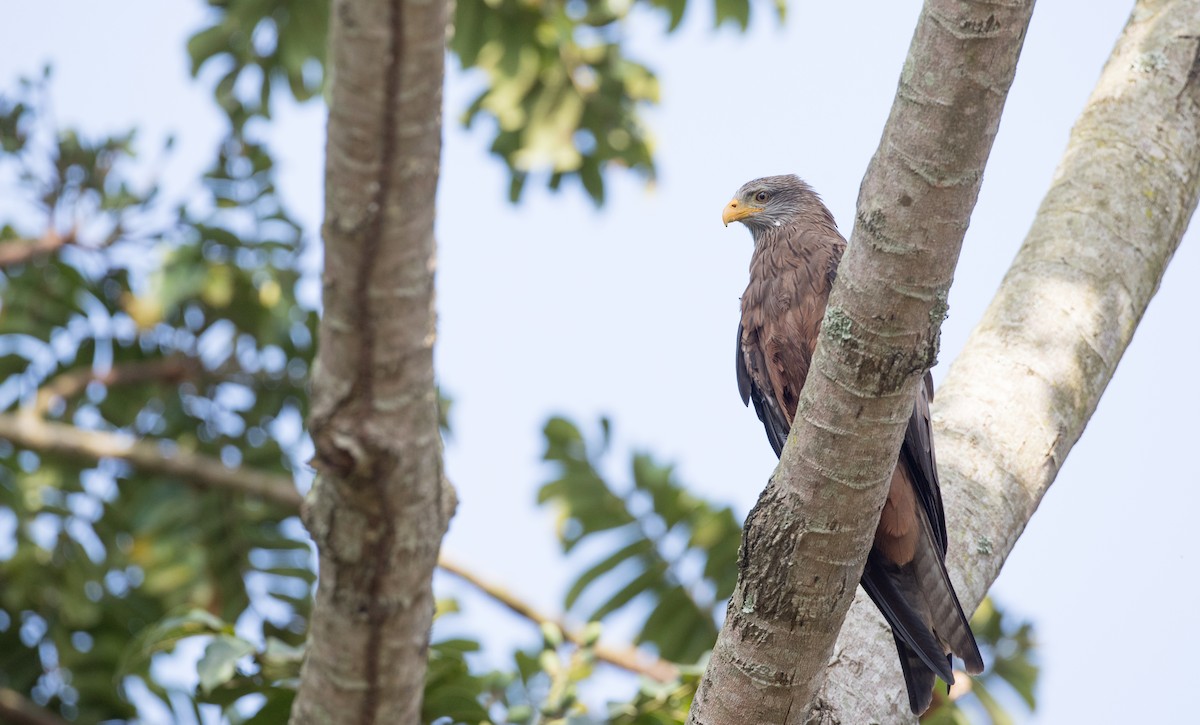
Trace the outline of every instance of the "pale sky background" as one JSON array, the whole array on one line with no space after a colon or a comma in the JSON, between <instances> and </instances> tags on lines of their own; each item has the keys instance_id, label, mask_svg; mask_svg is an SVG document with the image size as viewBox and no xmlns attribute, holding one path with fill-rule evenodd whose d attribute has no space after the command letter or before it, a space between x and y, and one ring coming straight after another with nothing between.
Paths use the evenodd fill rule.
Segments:
<instances>
[{"instance_id":1,"label":"pale sky background","mask_svg":"<svg viewBox=\"0 0 1200 725\"><path fill-rule=\"evenodd\" d=\"M599 414L614 418L617 447L609 470L623 477L629 451L642 448L678 465L679 479L744 516L776 463L760 424L737 396L732 365L734 336L751 247L748 231L720 225L721 207L742 182L767 174L797 172L820 191L847 234L861 177L878 141L920 4L913 0L861 4L793 0L787 26L778 27L767 2L755 5L750 35L711 30L711 6L693 0L681 33L664 41L658 17L638 16L628 27L631 52L658 72L663 104L647 115L657 141L658 183L650 190L634 177L609 175L609 205L597 213L576 187L553 196L531 181L525 204L507 205L505 171L486 154L488 131L463 132L456 120L480 82L453 69L448 80L444 164L438 202L440 338L437 359L440 380L456 401L446 461L462 502L444 545L448 554L549 611L557 610L570 575L588 561L562 562L553 534L553 515L534 506L535 490L549 473L540 463L542 422L562 411L593 432ZM1197 232L1191 229L1087 430L992 590L1007 612L1035 621L1040 645L1039 723L1178 722L1195 720L1192 667L1200 637L1192 623L1199 558L1194 543L1200 479L1194 460L1200 391L1194 382L1200 349L1195 310L1200 301ZM165 169L170 191L185 190L210 160L223 123L210 100L210 84L189 81L184 43L207 12L199 0L100 2L8 1L0 25L0 89L49 62L56 67L52 95L58 121L94 132L138 126L147 153L170 131L180 142ZM1128 14L1132 1L1039 2L956 275L935 379L941 379L994 292L1031 222L1069 133ZM280 184L293 211L315 234L321 215L324 108L281 104L265 135L280 160ZM468 593L464 612L447 630L488 631L491 642L532 645L537 631ZM453 580L437 578L441 595L465 592ZM607 677L607 692L628 690L622 679Z\"/></svg>"}]
</instances>

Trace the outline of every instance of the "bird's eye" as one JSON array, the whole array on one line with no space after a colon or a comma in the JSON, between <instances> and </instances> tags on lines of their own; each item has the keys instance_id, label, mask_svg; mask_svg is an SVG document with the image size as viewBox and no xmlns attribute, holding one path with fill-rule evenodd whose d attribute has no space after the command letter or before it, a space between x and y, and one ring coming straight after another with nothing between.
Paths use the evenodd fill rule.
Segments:
<instances>
[{"instance_id":1,"label":"bird's eye","mask_svg":"<svg viewBox=\"0 0 1200 725\"><path fill-rule=\"evenodd\" d=\"M768 192L764 191L758 191L755 196L755 200L759 202L764 202L768 200L769 196Z\"/></svg>"}]
</instances>

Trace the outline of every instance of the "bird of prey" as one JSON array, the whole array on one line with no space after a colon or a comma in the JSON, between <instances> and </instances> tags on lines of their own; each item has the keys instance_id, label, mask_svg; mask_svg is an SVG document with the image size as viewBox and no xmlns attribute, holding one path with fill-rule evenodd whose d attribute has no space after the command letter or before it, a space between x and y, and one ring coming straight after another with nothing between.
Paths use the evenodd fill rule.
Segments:
<instances>
[{"instance_id":1,"label":"bird of prey","mask_svg":"<svg viewBox=\"0 0 1200 725\"><path fill-rule=\"evenodd\" d=\"M723 223L740 222L750 229L754 243L749 283L741 300L735 375L743 402L753 405L776 455L780 455L789 432L816 344L827 302L846 243L831 214L812 188L793 174L760 178L744 184L723 210ZM929 409L933 394L932 379L927 373L915 398L902 447L860 583L892 628L912 712L920 715L931 705L935 674L952 684L951 653L963 659L969 674L983 671L982 658L944 566L947 536L933 447Z\"/></svg>"}]
</instances>

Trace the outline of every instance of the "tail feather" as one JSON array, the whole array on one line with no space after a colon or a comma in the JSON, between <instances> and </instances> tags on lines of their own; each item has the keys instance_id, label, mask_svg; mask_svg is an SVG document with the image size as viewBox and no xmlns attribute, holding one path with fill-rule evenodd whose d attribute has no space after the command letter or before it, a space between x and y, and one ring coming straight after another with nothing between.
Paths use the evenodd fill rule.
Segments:
<instances>
[{"instance_id":1,"label":"tail feather","mask_svg":"<svg viewBox=\"0 0 1200 725\"><path fill-rule=\"evenodd\" d=\"M926 667L922 659L915 654L893 630L893 634L905 683L911 711L916 714L922 713L928 709L932 702L936 675Z\"/></svg>"},{"instance_id":2,"label":"tail feather","mask_svg":"<svg viewBox=\"0 0 1200 725\"><path fill-rule=\"evenodd\" d=\"M898 643L903 642L926 668L949 682L953 682L953 674L945 655L944 649L926 622L926 616L915 608L924 604L917 580L913 573L911 564L900 568L887 562L877 552L871 551L861 582L872 600L880 610L890 626Z\"/></svg>"},{"instance_id":3,"label":"tail feather","mask_svg":"<svg viewBox=\"0 0 1200 725\"><path fill-rule=\"evenodd\" d=\"M969 625L969 621L962 609L949 578L944 562L929 533L929 529L924 527L925 535L917 548L913 564L918 590L923 598L929 617L929 623L938 639L945 642L951 652L963 659L966 671L971 674L978 674L983 671L982 657Z\"/></svg>"}]
</instances>

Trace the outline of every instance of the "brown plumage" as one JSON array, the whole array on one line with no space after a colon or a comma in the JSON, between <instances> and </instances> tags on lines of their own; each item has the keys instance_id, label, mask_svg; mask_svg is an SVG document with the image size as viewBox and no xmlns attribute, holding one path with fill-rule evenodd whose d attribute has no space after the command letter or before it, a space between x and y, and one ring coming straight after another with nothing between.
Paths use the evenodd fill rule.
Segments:
<instances>
[{"instance_id":1,"label":"brown plumage","mask_svg":"<svg viewBox=\"0 0 1200 725\"><path fill-rule=\"evenodd\" d=\"M725 208L723 222L740 221L751 230L755 246L750 265L750 281L742 298L736 364L738 387L744 402L753 404L776 454L780 454L789 432L816 343L830 291L846 244L830 213L813 190L794 175L761 178L745 184ZM927 374L917 395L861 583L892 628L913 713L922 714L931 704L935 675L952 684L951 653L962 658L969 673L982 672L982 658L944 567L947 539L933 448L929 408L933 395L932 378Z\"/></svg>"}]
</instances>

